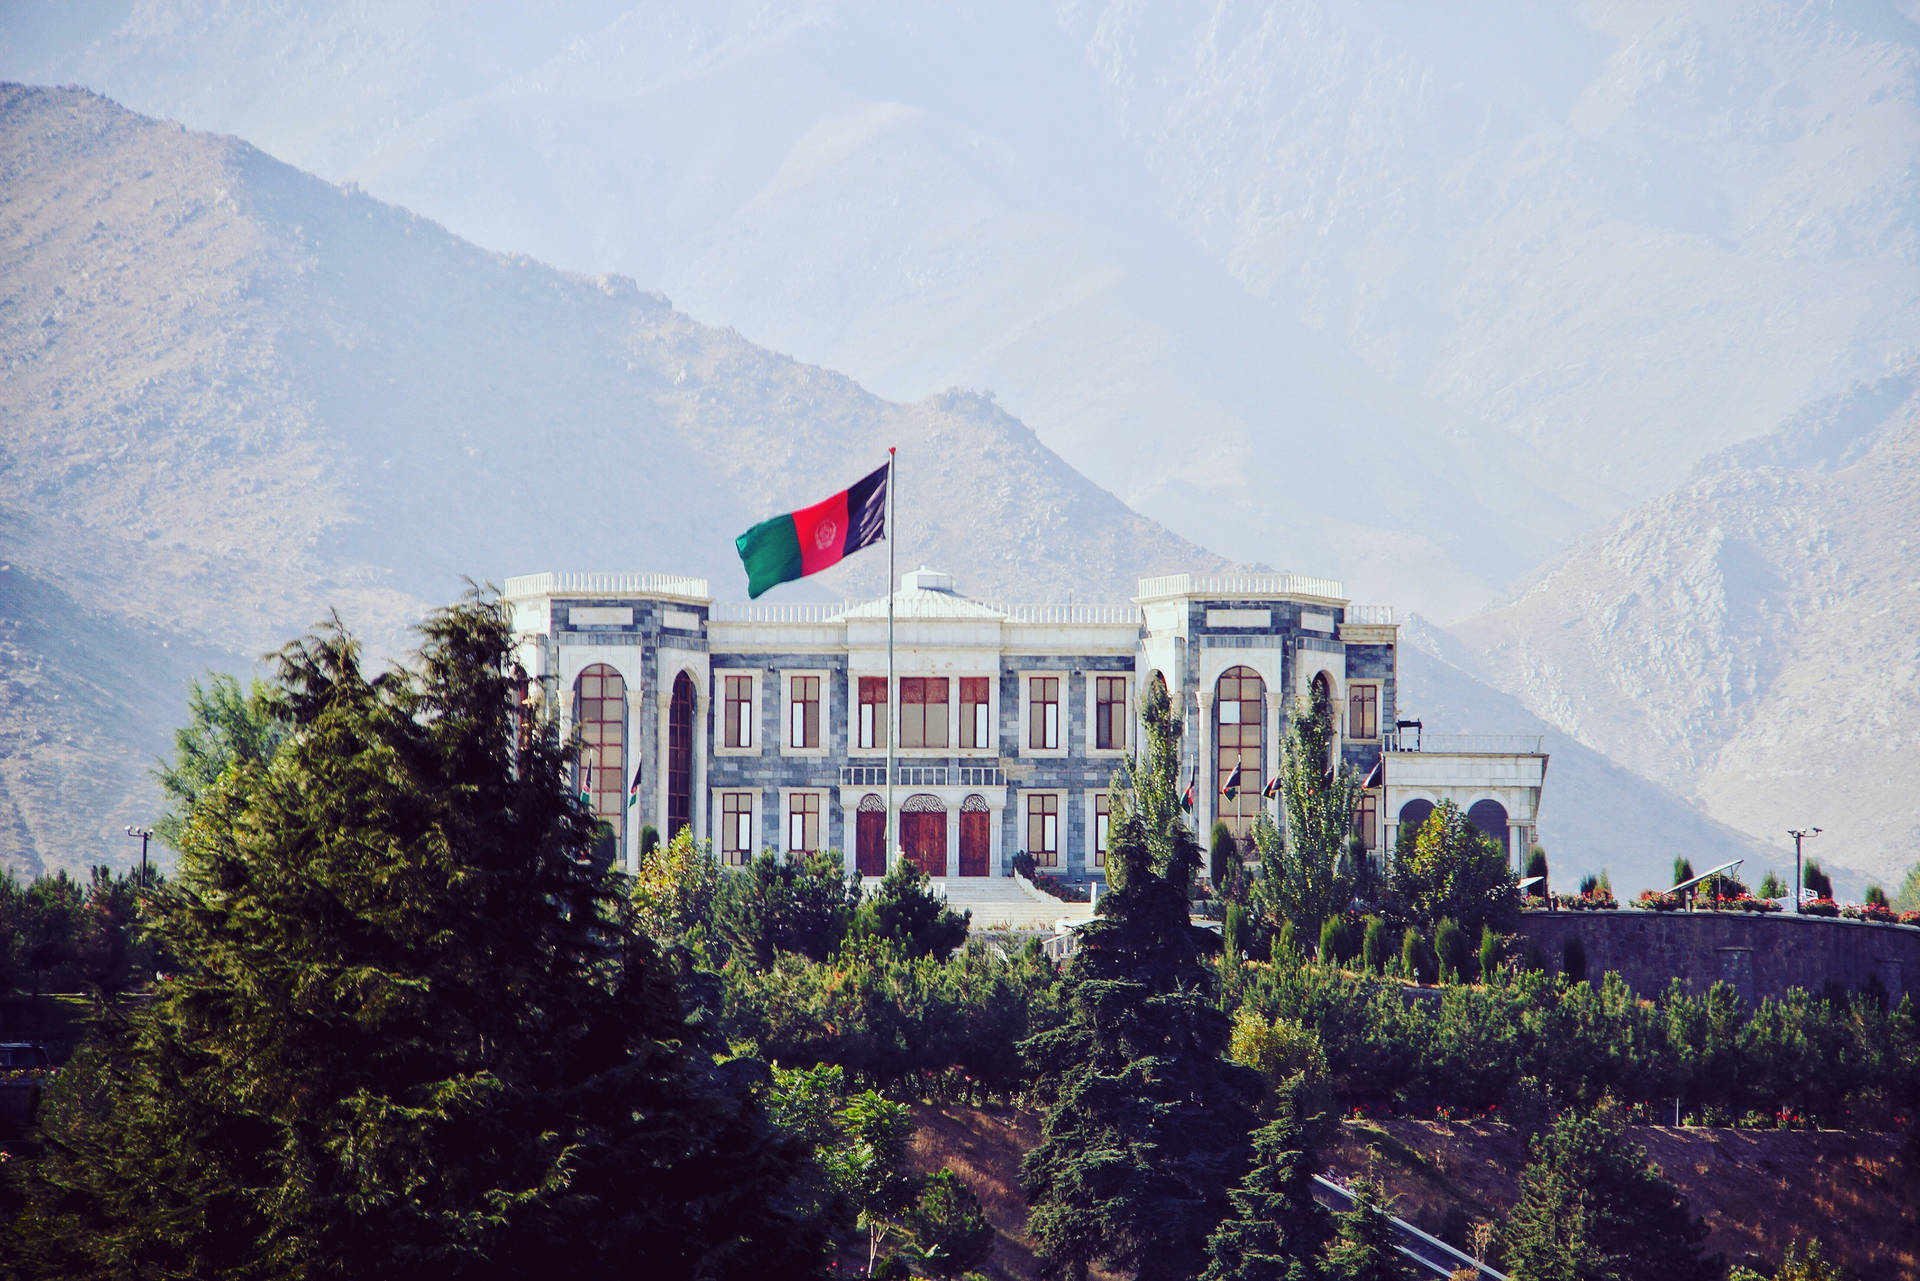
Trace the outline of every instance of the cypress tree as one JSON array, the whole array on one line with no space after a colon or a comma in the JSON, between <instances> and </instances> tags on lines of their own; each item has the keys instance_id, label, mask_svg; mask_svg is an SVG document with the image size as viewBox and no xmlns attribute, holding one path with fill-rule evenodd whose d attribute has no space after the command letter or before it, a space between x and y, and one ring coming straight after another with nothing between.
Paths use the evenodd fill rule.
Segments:
<instances>
[{"instance_id":1,"label":"cypress tree","mask_svg":"<svg viewBox=\"0 0 1920 1281\"><path fill-rule=\"evenodd\" d=\"M269 761L240 762L195 799L185 818L178 877L155 895L155 936L181 967L147 1007L126 1016L56 1084L42 1158L23 1183L24 1207L0 1248L16 1275L302 1277L629 1275L637 1258L662 1279L818 1274L823 1232L789 1208L804 1154L768 1126L756 1097L754 1064L719 1065L681 999L678 959L634 927L622 881L591 860L592 818L563 778L567 751L550 730L516 751L508 615L497 601L476 598L431 618L416 668L366 677L355 645L338 623L280 652L273 708L288 737Z\"/></svg>"},{"instance_id":2,"label":"cypress tree","mask_svg":"<svg viewBox=\"0 0 1920 1281\"><path fill-rule=\"evenodd\" d=\"M1253 1133L1254 1165L1229 1195L1233 1210L1207 1241L1210 1260L1201 1281L1301 1281L1318 1276L1321 1253L1333 1233L1328 1212L1315 1201L1312 1179L1318 1165L1299 1116L1300 1103L1297 1087L1281 1091L1276 1118Z\"/></svg>"},{"instance_id":3,"label":"cypress tree","mask_svg":"<svg viewBox=\"0 0 1920 1281\"><path fill-rule=\"evenodd\" d=\"M1177 796L1179 723L1164 689L1155 684L1144 702L1147 758L1131 776L1110 821L1110 864L1122 867L1119 887L1101 898L1100 915L1085 927L1063 985L1064 1024L1022 1043L1044 1111L1041 1140L1022 1165L1037 1253L1046 1274L1084 1278L1093 1261L1148 1281L1191 1278L1205 1266L1207 1237L1229 1210L1228 1189L1245 1170L1259 1080L1247 1069L1226 1060L1231 1025L1216 1003L1217 973L1204 959L1218 941L1189 921L1188 886L1200 860L1199 846L1181 816Z\"/></svg>"}]
</instances>

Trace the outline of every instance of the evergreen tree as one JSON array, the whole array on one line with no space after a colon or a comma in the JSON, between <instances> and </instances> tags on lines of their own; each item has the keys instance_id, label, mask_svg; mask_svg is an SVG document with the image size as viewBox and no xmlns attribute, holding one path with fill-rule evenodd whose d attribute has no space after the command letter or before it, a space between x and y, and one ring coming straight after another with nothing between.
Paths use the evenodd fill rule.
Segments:
<instances>
[{"instance_id":1,"label":"evergreen tree","mask_svg":"<svg viewBox=\"0 0 1920 1281\"><path fill-rule=\"evenodd\" d=\"M180 967L149 1005L111 1024L50 1091L43 1157L23 1181L24 1208L0 1241L0 1269L22 1276L501 1277L550 1272L623 1277L643 1258L652 1277L703 1278L817 1274L823 1234L791 1209L804 1151L772 1130L757 1101L754 1064L720 1066L681 1002L675 959L633 926L625 889L587 857L593 821L564 779L565 754L551 730L514 751L508 613L497 601L473 600L431 618L416 669L368 677L339 623L282 651L272 707L287 736L270 760L235 762L186 811L178 877L155 894L155 936Z\"/></svg>"},{"instance_id":2,"label":"evergreen tree","mask_svg":"<svg viewBox=\"0 0 1920 1281\"><path fill-rule=\"evenodd\" d=\"M1338 1215L1339 1239L1327 1256L1326 1281L1409 1281L1412 1275L1393 1243L1390 1215L1380 1186L1361 1178L1353 1186L1355 1201L1352 1208Z\"/></svg>"},{"instance_id":3,"label":"evergreen tree","mask_svg":"<svg viewBox=\"0 0 1920 1281\"><path fill-rule=\"evenodd\" d=\"M1218 941L1189 921L1188 890L1201 853L1177 802L1179 722L1163 687L1153 685L1143 703L1148 750L1110 819L1109 863L1123 868L1120 887L1105 895L1067 971L1063 994L1065 1022L1022 1045L1044 1110L1041 1140L1022 1165L1036 1250L1046 1275L1084 1278L1093 1261L1149 1281L1191 1278L1205 1265L1207 1236L1228 1210L1227 1189L1244 1171L1258 1081L1247 1069L1224 1060L1231 1029L1215 998L1217 975L1204 959Z\"/></svg>"},{"instance_id":4,"label":"evergreen tree","mask_svg":"<svg viewBox=\"0 0 1920 1281\"><path fill-rule=\"evenodd\" d=\"M1648 1161L1645 1149L1626 1138L1616 1106L1605 1102L1590 1114L1568 1113L1530 1143L1531 1162L1522 1174L1519 1199L1505 1227L1505 1256L1514 1281L1708 1281L1721 1275L1722 1261L1699 1250L1708 1230L1676 1190Z\"/></svg>"},{"instance_id":5,"label":"evergreen tree","mask_svg":"<svg viewBox=\"0 0 1920 1281\"><path fill-rule=\"evenodd\" d=\"M1281 746L1280 789L1286 826L1283 834L1262 814L1256 822L1254 840L1263 864L1260 890L1276 929L1280 920L1290 921L1310 939L1317 938L1324 921L1350 908L1356 891L1354 868L1345 854L1364 780L1352 767L1330 768L1331 710L1318 690L1315 702L1296 713Z\"/></svg>"},{"instance_id":6,"label":"evergreen tree","mask_svg":"<svg viewBox=\"0 0 1920 1281\"><path fill-rule=\"evenodd\" d=\"M973 1191L952 1170L944 1168L925 1179L916 1204L907 1218L918 1244L917 1255L923 1267L937 1277L948 1278L959 1276L983 1265L991 1254L995 1233Z\"/></svg>"},{"instance_id":7,"label":"evergreen tree","mask_svg":"<svg viewBox=\"0 0 1920 1281\"><path fill-rule=\"evenodd\" d=\"M1319 1275L1320 1254L1333 1233L1328 1214L1315 1200L1312 1178L1319 1167L1299 1115L1299 1103L1294 1090L1283 1090L1275 1119L1253 1133L1254 1164L1229 1196L1233 1209L1208 1240L1209 1263L1201 1281L1306 1281Z\"/></svg>"},{"instance_id":8,"label":"evergreen tree","mask_svg":"<svg viewBox=\"0 0 1920 1281\"><path fill-rule=\"evenodd\" d=\"M188 723L174 732L175 755L156 772L169 807L154 824L155 834L168 845L180 850L187 816L200 795L210 790L226 771L237 766L263 765L277 752L288 731L285 722L273 714L271 691L256 679L245 692L233 676L211 672L206 683L188 680Z\"/></svg>"},{"instance_id":9,"label":"evergreen tree","mask_svg":"<svg viewBox=\"0 0 1920 1281\"><path fill-rule=\"evenodd\" d=\"M1830 877L1824 871L1817 860L1809 859L1805 861L1802 877L1802 884L1805 889L1813 893L1816 897L1829 899L1833 898L1833 889Z\"/></svg>"},{"instance_id":10,"label":"evergreen tree","mask_svg":"<svg viewBox=\"0 0 1920 1281\"><path fill-rule=\"evenodd\" d=\"M1544 848L1537 845L1530 850L1526 866L1525 878L1539 878L1539 883L1529 888L1528 897L1547 899L1550 891L1548 857Z\"/></svg>"},{"instance_id":11,"label":"evergreen tree","mask_svg":"<svg viewBox=\"0 0 1920 1281\"><path fill-rule=\"evenodd\" d=\"M881 878L877 890L858 907L852 927L859 936L892 942L909 958L930 957L943 960L966 940L971 914L956 914L929 889L930 878L909 859L901 859Z\"/></svg>"},{"instance_id":12,"label":"evergreen tree","mask_svg":"<svg viewBox=\"0 0 1920 1281\"><path fill-rule=\"evenodd\" d=\"M722 878L714 908L716 932L736 959L766 971L780 952L794 952L814 961L824 961L838 949L847 935L860 901L859 876L845 873L838 857L826 851L804 860L783 859L764 851L747 865Z\"/></svg>"}]
</instances>

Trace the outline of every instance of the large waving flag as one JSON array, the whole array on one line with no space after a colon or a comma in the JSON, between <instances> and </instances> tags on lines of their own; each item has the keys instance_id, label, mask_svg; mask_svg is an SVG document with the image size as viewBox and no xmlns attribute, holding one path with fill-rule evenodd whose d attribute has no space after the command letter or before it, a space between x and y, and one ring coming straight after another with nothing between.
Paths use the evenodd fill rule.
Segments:
<instances>
[{"instance_id":1,"label":"large waving flag","mask_svg":"<svg viewBox=\"0 0 1920 1281\"><path fill-rule=\"evenodd\" d=\"M749 598L755 598L776 585L827 569L848 555L885 538L888 467L883 465L845 490L811 506L759 522L736 539L736 546L749 578Z\"/></svg>"}]
</instances>

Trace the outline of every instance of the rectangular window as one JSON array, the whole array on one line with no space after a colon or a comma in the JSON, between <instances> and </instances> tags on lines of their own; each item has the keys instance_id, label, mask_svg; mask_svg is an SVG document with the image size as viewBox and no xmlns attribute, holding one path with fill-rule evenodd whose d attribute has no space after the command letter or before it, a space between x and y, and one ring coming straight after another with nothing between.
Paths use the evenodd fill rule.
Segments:
<instances>
[{"instance_id":1,"label":"rectangular window","mask_svg":"<svg viewBox=\"0 0 1920 1281\"><path fill-rule=\"evenodd\" d=\"M723 861L730 865L744 865L750 860L752 844L752 810L753 792L726 792L721 794L721 834Z\"/></svg>"},{"instance_id":2,"label":"rectangular window","mask_svg":"<svg viewBox=\"0 0 1920 1281\"><path fill-rule=\"evenodd\" d=\"M857 746L863 749L884 749L887 744L888 703L885 677L860 677L859 682L859 716Z\"/></svg>"},{"instance_id":3,"label":"rectangular window","mask_svg":"<svg viewBox=\"0 0 1920 1281\"><path fill-rule=\"evenodd\" d=\"M753 742L752 723L752 677L728 675L723 677L724 729L724 746L731 748L750 748Z\"/></svg>"},{"instance_id":4,"label":"rectangular window","mask_svg":"<svg viewBox=\"0 0 1920 1281\"><path fill-rule=\"evenodd\" d=\"M798 793L788 797L788 851L798 854L811 854L819 851L819 840L821 799L818 793Z\"/></svg>"},{"instance_id":5,"label":"rectangular window","mask_svg":"<svg viewBox=\"0 0 1920 1281\"><path fill-rule=\"evenodd\" d=\"M901 679L901 710L900 744L902 748L943 748L947 746L948 678L925 678L909 677Z\"/></svg>"},{"instance_id":6,"label":"rectangular window","mask_svg":"<svg viewBox=\"0 0 1920 1281\"><path fill-rule=\"evenodd\" d=\"M820 696L821 678L814 676L794 676L790 683L789 718L789 747L816 750L820 745Z\"/></svg>"},{"instance_id":7,"label":"rectangular window","mask_svg":"<svg viewBox=\"0 0 1920 1281\"><path fill-rule=\"evenodd\" d=\"M1375 793L1363 793L1355 812L1354 832L1362 841L1367 849L1372 850L1379 847L1378 834L1379 795Z\"/></svg>"},{"instance_id":8,"label":"rectangular window","mask_svg":"<svg viewBox=\"0 0 1920 1281\"><path fill-rule=\"evenodd\" d=\"M1094 836L1093 863L1094 867L1104 867L1107 856L1110 813L1110 794L1103 792L1096 794L1094 801L1094 816L1093 820Z\"/></svg>"},{"instance_id":9,"label":"rectangular window","mask_svg":"<svg viewBox=\"0 0 1920 1281\"><path fill-rule=\"evenodd\" d=\"M978 749L990 747L992 743L989 721L989 679L984 677L961 677L959 681L960 715L959 746L964 749Z\"/></svg>"},{"instance_id":10,"label":"rectangular window","mask_svg":"<svg viewBox=\"0 0 1920 1281\"><path fill-rule=\"evenodd\" d=\"M1101 676L1096 679L1096 706L1095 711L1096 749L1123 749L1126 744L1126 677Z\"/></svg>"},{"instance_id":11,"label":"rectangular window","mask_svg":"<svg viewBox=\"0 0 1920 1281\"><path fill-rule=\"evenodd\" d=\"M1057 749L1059 745L1060 677L1030 677L1029 682L1029 749Z\"/></svg>"},{"instance_id":12,"label":"rectangular window","mask_svg":"<svg viewBox=\"0 0 1920 1281\"><path fill-rule=\"evenodd\" d=\"M1373 739L1379 737L1378 718L1378 687L1370 684L1357 684L1350 687L1349 696L1349 737L1356 739Z\"/></svg>"},{"instance_id":13,"label":"rectangular window","mask_svg":"<svg viewBox=\"0 0 1920 1281\"><path fill-rule=\"evenodd\" d=\"M1033 795L1028 797L1028 830L1027 851L1040 867L1057 867L1059 862L1059 797L1055 795Z\"/></svg>"}]
</instances>

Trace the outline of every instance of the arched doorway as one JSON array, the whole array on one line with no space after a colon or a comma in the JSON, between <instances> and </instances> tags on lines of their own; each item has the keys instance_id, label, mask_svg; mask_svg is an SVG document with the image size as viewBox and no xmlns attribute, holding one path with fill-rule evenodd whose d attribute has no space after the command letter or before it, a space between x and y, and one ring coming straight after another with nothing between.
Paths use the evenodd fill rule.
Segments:
<instances>
[{"instance_id":1,"label":"arched doorway","mask_svg":"<svg viewBox=\"0 0 1920 1281\"><path fill-rule=\"evenodd\" d=\"M1399 812L1396 840L1396 851L1410 848L1419 831L1434 811L1433 803L1424 799L1414 799L1405 803Z\"/></svg>"},{"instance_id":2,"label":"arched doorway","mask_svg":"<svg viewBox=\"0 0 1920 1281\"><path fill-rule=\"evenodd\" d=\"M886 816L885 803L879 795L868 793L859 802L856 813L856 871L863 876L883 876L886 871Z\"/></svg>"},{"instance_id":3,"label":"arched doorway","mask_svg":"<svg viewBox=\"0 0 1920 1281\"><path fill-rule=\"evenodd\" d=\"M1262 678L1251 668L1237 665L1222 675L1216 687L1215 717L1216 771L1216 816L1244 846L1250 842L1255 818L1261 811L1264 779L1265 684Z\"/></svg>"},{"instance_id":4,"label":"arched doorway","mask_svg":"<svg viewBox=\"0 0 1920 1281\"><path fill-rule=\"evenodd\" d=\"M946 876L946 852L947 814L943 803L935 795L917 794L908 798L901 810L901 843L907 858L930 877Z\"/></svg>"},{"instance_id":5,"label":"arched doorway","mask_svg":"<svg viewBox=\"0 0 1920 1281\"><path fill-rule=\"evenodd\" d=\"M964 800L960 809L959 848L959 875L965 877L983 877L989 875L991 836L991 810L983 796L971 793Z\"/></svg>"},{"instance_id":6,"label":"arched doorway","mask_svg":"<svg viewBox=\"0 0 1920 1281\"><path fill-rule=\"evenodd\" d=\"M669 708L667 766L666 834L669 839L691 825L694 745L695 689L692 679L683 671L675 677Z\"/></svg>"},{"instance_id":7,"label":"arched doorway","mask_svg":"<svg viewBox=\"0 0 1920 1281\"><path fill-rule=\"evenodd\" d=\"M1490 839L1505 853L1509 853L1509 816L1503 805L1494 799L1484 799L1474 804L1467 813L1468 823L1484 836Z\"/></svg>"},{"instance_id":8,"label":"arched doorway","mask_svg":"<svg viewBox=\"0 0 1920 1281\"><path fill-rule=\"evenodd\" d=\"M574 684L574 724L581 750L577 764L579 792L587 799L594 818L610 828L610 837L597 840L595 853L602 861L611 862L624 845L627 774L626 730L627 702L624 679L616 669L604 664L595 664L583 669Z\"/></svg>"}]
</instances>

